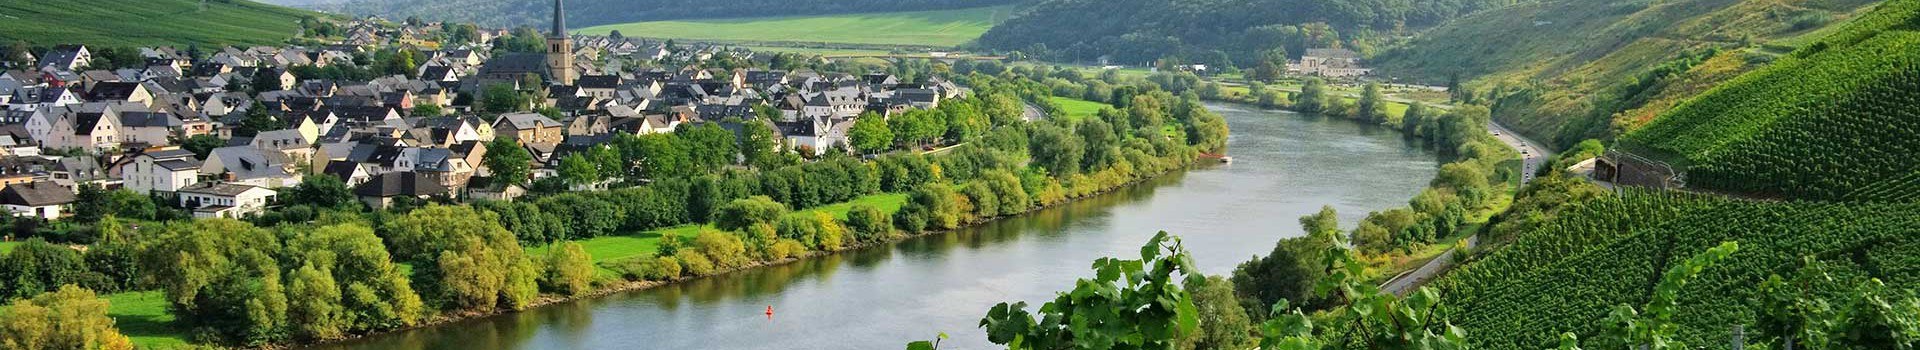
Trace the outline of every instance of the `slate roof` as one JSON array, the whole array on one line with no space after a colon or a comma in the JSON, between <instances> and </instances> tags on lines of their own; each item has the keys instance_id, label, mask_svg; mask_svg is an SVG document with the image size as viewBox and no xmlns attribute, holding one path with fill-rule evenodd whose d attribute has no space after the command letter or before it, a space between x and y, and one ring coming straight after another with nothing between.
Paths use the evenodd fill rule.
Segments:
<instances>
[{"instance_id":1,"label":"slate roof","mask_svg":"<svg viewBox=\"0 0 1920 350\"><path fill-rule=\"evenodd\" d=\"M0 204L16 205L37 207L44 206L61 205L71 203L76 199L72 190L52 182L44 181L35 181L29 183L9 185L0 190Z\"/></svg>"},{"instance_id":2,"label":"slate roof","mask_svg":"<svg viewBox=\"0 0 1920 350\"><path fill-rule=\"evenodd\" d=\"M240 195L245 192L260 187L242 184L211 182L200 182L177 190L182 193L189 193L206 194L231 197Z\"/></svg>"},{"instance_id":3,"label":"slate roof","mask_svg":"<svg viewBox=\"0 0 1920 350\"><path fill-rule=\"evenodd\" d=\"M535 113L515 113L498 117L507 125L517 130L524 130L533 129L541 127L560 127L564 125L545 116Z\"/></svg>"},{"instance_id":4,"label":"slate roof","mask_svg":"<svg viewBox=\"0 0 1920 350\"><path fill-rule=\"evenodd\" d=\"M128 100L142 86L137 82L100 82L94 84L92 91L92 100Z\"/></svg>"},{"instance_id":5,"label":"slate roof","mask_svg":"<svg viewBox=\"0 0 1920 350\"><path fill-rule=\"evenodd\" d=\"M449 193L449 189L423 174L412 172L390 172L375 176L367 182L355 187L355 194L364 197L424 196L440 195Z\"/></svg>"},{"instance_id":6,"label":"slate roof","mask_svg":"<svg viewBox=\"0 0 1920 350\"><path fill-rule=\"evenodd\" d=\"M168 113L134 111L136 112L127 112L120 114L120 120L123 127L131 128L134 127L171 127L180 126L185 123Z\"/></svg>"}]
</instances>

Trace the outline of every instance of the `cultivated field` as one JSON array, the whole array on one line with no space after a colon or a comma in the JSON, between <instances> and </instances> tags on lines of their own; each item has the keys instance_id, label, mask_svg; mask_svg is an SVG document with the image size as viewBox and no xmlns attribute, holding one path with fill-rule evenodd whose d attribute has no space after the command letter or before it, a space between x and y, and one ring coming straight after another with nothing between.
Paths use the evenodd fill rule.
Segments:
<instances>
[{"instance_id":1,"label":"cultivated field","mask_svg":"<svg viewBox=\"0 0 1920 350\"><path fill-rule=\"evenodd\" d=\"M576 30L578 34L604 35L616 30L629 37L640 37L747 43L770 43L793 42L946 47L960 45L975 39L995 23L1011 15L1014 8L1009 5L955 10L804 16L689 20L653 21L598 26Z\"/></svg>"}]
</instances>

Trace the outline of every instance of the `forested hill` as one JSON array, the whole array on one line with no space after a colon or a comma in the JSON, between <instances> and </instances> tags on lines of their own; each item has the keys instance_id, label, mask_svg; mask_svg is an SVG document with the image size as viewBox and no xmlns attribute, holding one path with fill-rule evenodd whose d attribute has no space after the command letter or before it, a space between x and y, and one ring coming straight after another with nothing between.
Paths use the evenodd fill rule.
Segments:
<instances>
[{"instance_id":1,"label":"forested hill","mask_svg":"<svg viewBox=\"0 0 1920 350\"><path fill-rule=\"evenodd\" d=\"M783 16L937 10L970 8L1018 3L1025 0L569 0L565 2L569 25L578 28L599 25L655 20ZM551 19L552 0L352 0L340 6L322 6L321 9L361 15L377 15L394 19L417 16L423 19L478 23L490 27L525 26L545 27Z\"/></svg>"},{"instance_id":2,"label":"forested hill","mask_svg":"<svg viewBox=\"0 0 1920 350\"><path fill-rule=\"evenodd\" d=\"M1019 50L1035 57L1058 60L1085 61L1104 56L1131 64L1141 64L1161 57L1180 56L1189 61L1220 63L1212 50L1221 50L1237 59L1248 58L1284 45L1292 56L1298 56L1306 46L1323 47L1342 40L1359 41L1359 51L1370 51L1370 40L1395 33L1410 34L1410 29L1429 27L1465 14L1511 4L1517 0L1044 0L1028 11L995 27L980 39L980 44L992 49Z\"/></svg>"},{"instance_id":3,"label":"forested hill","mask_svg":"<svg viewBox=\"0 0 1920 350\"><path fill-rule=\"evenodd\" d=\"M228 45L280 44L300 32L299 22L302 18L320 15L312 12L242 0L201 1L197 0L68 0L50 1L0 0L0 40L20 40L32 45L79 44L102 46L173 45Z\"/></svg>"},{"instance_id":4,"label":"forested hill","mask_svg":"<svg viewBox=\"0 0 1920 350\"><path fill-rule=\"evenodd\" d=\"M1824 35L1829 29L1859 16L1874 0L1551 0L1477 13L1423 32L1408 43L1380 53L1369 62L1379 75L1442 84L1456 77L1465 81L1494 107L1495 118L1527 135L1564 147L1588 138L1602 138L1633 130L1679 102L1740 74L1764 65L1773 58Z\"/></svg>"}]
</instances>

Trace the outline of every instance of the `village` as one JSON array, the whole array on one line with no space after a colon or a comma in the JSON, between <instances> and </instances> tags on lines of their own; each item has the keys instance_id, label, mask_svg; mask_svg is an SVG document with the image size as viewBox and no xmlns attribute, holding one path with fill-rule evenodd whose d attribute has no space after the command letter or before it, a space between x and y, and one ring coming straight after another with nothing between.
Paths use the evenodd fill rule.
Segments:
<instances>
[{"instance_id":1,"label":"village","mask_svg":"<svg viewBox=\"0 0 1920 350\"><path fill-rule=\"evenodd\" d=\"M343 180L370 208L383 209L398 200L457 202L473 199L510 200L527 192L528 183L498 183L482 161L495 138L508 138L531 155L529 180L550 178L563 157L608 143L615 135L668 133L692 125L714 124L739 134L746 123L759 123L775 131L781 150L809 156L848 151L848 131L855 117L870 112L885 116L913 109L930 109L966 90L935 77L911 82L884 72L864 74L757 68L702 68L717 57L761 68L776 57L742 49L600 36L572 36L558 13L552 30L544 34L545 52L511 52L481 44L430 50L414 47L427 32L452 28L439 23L397 26L368 19L345 25L341 42L327 46L227 47L205 54L173 47L139 48L145 67L106 68L87 45L63 45L34 55L35 65L10 67L0 78L0 187L0 204L15 215L54 220L67 216L82 187L127 191L191 211L193 217L247 218L276 205L278 192L317 175ZM368 58L373 50L401 46L426 56L405 66L412 71L360 80L297 76L301 73L385 64ZM472 42L488 44L507 30L478 30ZM500 111L481 106L498 100L511 105ZM624 69L623 62L642 62L652 67ZM521 96L487 99L487 93Z\"/></svg>"}]
</instances>

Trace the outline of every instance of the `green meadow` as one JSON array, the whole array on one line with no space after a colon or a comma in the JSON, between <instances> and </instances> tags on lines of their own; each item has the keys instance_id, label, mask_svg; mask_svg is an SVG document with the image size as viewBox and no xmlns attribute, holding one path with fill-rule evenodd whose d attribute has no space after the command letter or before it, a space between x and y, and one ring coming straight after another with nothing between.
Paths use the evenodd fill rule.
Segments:
<instances>
[{"instance_id":1,"label":"green meadow","mask_svg":"<svg viewBox=\"0 0 1920 350\"><path fill-rule=\"evenodd\" d=\"M731 42L774 43L789 42L839 43L846 44L926 46L947 47L960 45L976 39L997 22L1012 15L1013 6L996 6L969 9L880 13L775 17L652 21L597 26L576 30L578 34L604 35L616 30L629 37L639 37Z\"/></svg>"}]
</instances>

